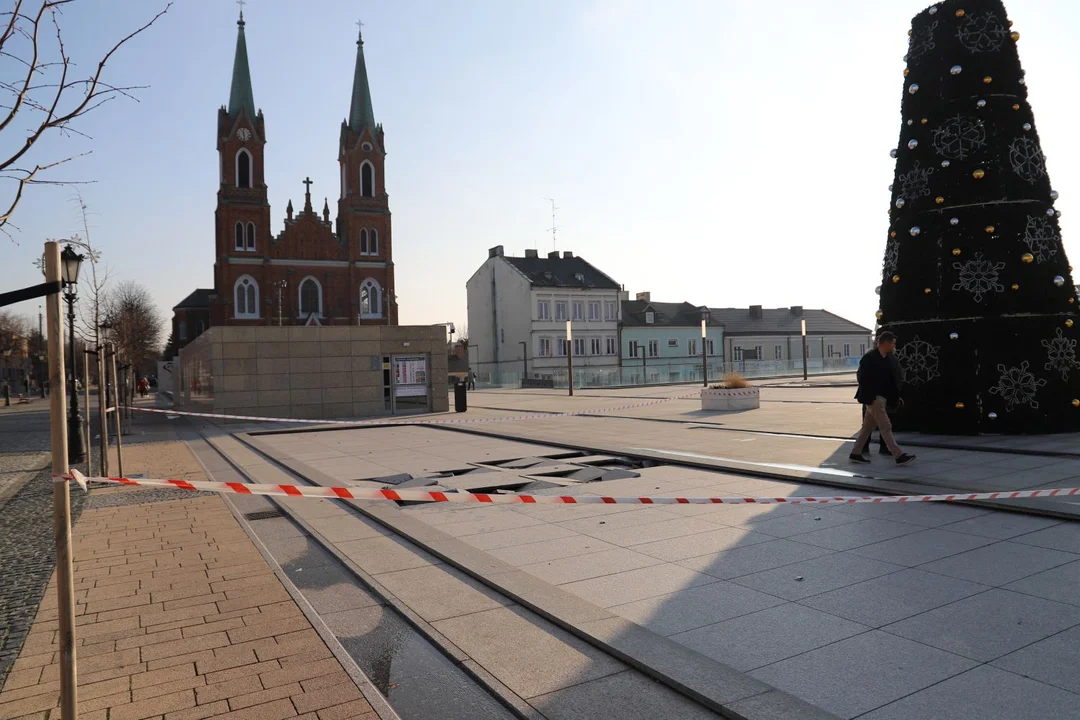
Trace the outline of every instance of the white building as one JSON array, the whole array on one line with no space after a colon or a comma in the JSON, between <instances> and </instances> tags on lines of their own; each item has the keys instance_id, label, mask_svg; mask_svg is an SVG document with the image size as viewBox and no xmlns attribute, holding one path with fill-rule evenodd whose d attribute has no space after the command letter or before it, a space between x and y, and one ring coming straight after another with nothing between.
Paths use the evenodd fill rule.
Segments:
<instances>
[{"instance_id":1,"label":"white building","mask_svg":"<svg viewBox=\"0 0 1080 720\"><path fill-rule=\"evenodd\" d=\"M501 245L489 250L489 257L467 282L468 330L472 368L482 381L514 382L525 373L528 378L549 378L558 373L565 373L567 365L567 320L572 322L574 369L617 367L619 363L618 333L622 299L626 297L619 284L584 260L570 252L553 252L541 258L536 250L526 250L525 257L507 257Z\"/></svg>"},{"instance_id":2,"label":"white building","mask_svg":"<svg viewBox=\"0 0 1080 720\"><path fill-rule=\"evenodd\" d=\"M796 371L801 367L803 352L801 336L802 322L806 322L808 366L816 368L854 366L873 343L873 330L823 310L798 307L771 309L755 305L748 308L710 308L711 318L723 325L724 360L729 363L769 362Z\"/></svg>"}]
</instances>

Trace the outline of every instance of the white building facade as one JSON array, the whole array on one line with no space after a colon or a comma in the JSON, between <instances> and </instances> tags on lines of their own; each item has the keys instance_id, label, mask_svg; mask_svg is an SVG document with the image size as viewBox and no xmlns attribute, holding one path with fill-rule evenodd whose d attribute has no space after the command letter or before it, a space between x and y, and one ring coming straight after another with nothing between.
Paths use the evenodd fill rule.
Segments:
<instances>
[{"instance_id":1,"label":"white building facade","mask_svg":"<svg viewBox=\"0 0 1080 720\"><path fill-rule=\"evenodd\" d=\"M572 350L575 373L618 367L621 302L626 297L619 284L584 260L570 252L551 253L542 258L536 250L527 250L524 257L506 257L502 245L489 250L489 257L467 282L468 316L468 336L472 369L484 383L515 384L523 378L542 381L567 374L568 352ZM571 324L571 347L567 339L567 321Z\"/></svg>"}]
</instances>

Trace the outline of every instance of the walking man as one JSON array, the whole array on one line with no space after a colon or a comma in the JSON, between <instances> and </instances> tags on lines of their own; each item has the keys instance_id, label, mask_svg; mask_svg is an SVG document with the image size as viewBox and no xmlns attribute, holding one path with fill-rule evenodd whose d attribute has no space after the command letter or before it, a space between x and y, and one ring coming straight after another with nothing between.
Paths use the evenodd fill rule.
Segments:
<instances>
[{"instance_id":1,"label":"walking man","mask_svg":"<svg viewBox=\"0 0 1080 720\"><path fill-rule=\"evenodd\" d=\"M878 336L876 346L862 357L857 375L858 389L855 398L864 406L864 413L862 427L849 458L852 462L865 464L871 462L865 453L874 429L878 429L880 434L897 465L905 465L915 460L915 456L902 451L893 437L891 422L888 416L887 407L900 404L900 373L899 364L895 357L896 336L887 330Z\"/></svg>"}]
</instances>

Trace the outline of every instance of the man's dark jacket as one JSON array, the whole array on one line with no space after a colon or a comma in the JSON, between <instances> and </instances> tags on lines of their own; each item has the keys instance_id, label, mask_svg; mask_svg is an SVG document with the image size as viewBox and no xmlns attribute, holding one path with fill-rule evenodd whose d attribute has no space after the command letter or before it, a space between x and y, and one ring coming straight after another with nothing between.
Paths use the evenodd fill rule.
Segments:
<instances>
[{"instance_id":1,"label":"man's dark jacket","mask_svg":"<svg viewBox=\"0 0 1080 720\"><path fill-rule=\"evenodd\" d=\"M855 397L861 404L868 405L873 403L876 397L881 396L886 398L888 406L895 406L900 400L901 373L899 362L893 353L883 356L877 348L873 348L862 357L857 374L858 390Z\"/></svg>"}]
</instances>

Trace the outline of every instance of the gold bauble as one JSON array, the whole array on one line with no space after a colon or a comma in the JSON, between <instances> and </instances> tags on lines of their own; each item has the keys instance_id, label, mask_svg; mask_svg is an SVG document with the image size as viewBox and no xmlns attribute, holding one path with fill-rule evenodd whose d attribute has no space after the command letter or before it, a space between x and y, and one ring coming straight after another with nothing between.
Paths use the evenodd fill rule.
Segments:
<instances>
[{"instance_id":1,"label":"gold bauble","mask_svg":"<svg viewBox=\"0 0 1080 720\"><path fill-rule=\"evenodd\" d=\"M1021 33L1013 31L1010 36L1014 42L1017 42L1020 38L1020 34Z\"/></svg>"},{"instance_id":2,"label":"gold bauble","mask_svg":"<svg viewBox=\"0 0 1080 720\"><path fill-rule=\"evenodd\" d=\"M1021 287L1017 284L1013 284L1010 288L1014 291L1018 291L1020 288Z\"/></svg>"},{"instance_id":3,"label":"gold bauble","mask_svg":"<svg viewBox=\"0 0 1080 720\"><path fill-rule=\"evenodd\" d=\"M952 255L955 256L960 256L962 252L960 248L954 248L952 251Z\"/></svg>"},{"instance_id":4,"label":"gold bauble","mask_svg":"<svg viewBox=\"0 0 1080 720\"><path fill-rule=\"evenodd\" d=\"M945 200L945 198L941 196L938 196L935 200L936 204L943 204Z\"/></svg>"},{"instance_id":5,"label":"gold bauble","mask_svg":"<svg viewBox=\"0 0 1080 720\"><path fill-rule=\"evenodd\" d=\"M928 118L922 118L920 122L922 123L920 124L926 125L928 122Z\"/></svg>"},{"instance_id":6,"label":"gold bauble","mask_svg":"<svg viewBox=\"0 0 1080 720\"><path fill-rule=\"evenodd\" d=\"M955 405L956 409L961 410L965 409L965 404L962 402L957 402Z\"/></svg>"},{"instance_id":7,"label":"gold bauble","mask_svg":"<svg viewBox=\"0 0 1080 720\"><path fill-rule=\"evenodd\" d=\"M1014 21L1010 20L1008 20L1008 27L1013 27L1014 23Z\"/></svg>"},{"instance_id":8,"label":"gold bauble","mask_svg":"<svg viewBox=\"0 0 1080 720\"><path fill-rule=\"evenodd\" d=\"M896 238L897 236L897 235L896 231L893 231L889 233L891 238Z\"/></svg>"},{"instance_id":9,"label":"gold bauble","mask_svg":"<svg viewBox=\"0 0 1080 720\"><path fill-rule=\"evenodd\" d=\"M955 13L956 17L964 17L966 12L962 9L958 9Z\"/></svg>"},{"instance_id":10,"label":"gold bauble","mask_svg":"<svg viewBox=\"0 0 1080 720\"><path fill-rule=\"evenodd\" d=\"M1018 104L1014 104L1012 107L1013 110L1016 111L1020 110L1020 105Z\"/></svg>"},{"instance_id":11,"label":"gold bauble","mask_svg":"<svg viewBox=\"0 0 1080 720\"><path fill-rule=\"evenodd\" d=\"M985 76L983 79L983 83L986 84L991 84L992 82L992 77L990 76Z\"/></svg>"},{"instance_id":12,"label":"gold bauble","mask_svg":"<svg viewBox=\"0 0 1080 720\"><path fill-rule=\"evenodd\" d=\"M910 29L907 31L908 37L912 37L913 35L913 31L914 30Z\"/></svg>"},{"instance_id":13,"label":"gold bauble","mask_svg":"<svg viewBox=\"0 0 1080 720\"><path fill-rule=\"evenodd\" d=\"M1074 323L1075 322L1071 319L1066 319L1065 323L1064 323L1066 327L1070 328L1073 327Z\"/></svg>"},{"instance_id":14,"label":"gold bauble","mask_svg":"<svg viewBox=\"0 0 1080 720\"><path fill-rule=\"evenodd\" d=\"M982 168L974 170L972 174L974 179L981 179L985 176L985 172Z\"/></svg>"},{"instance_id":15,"label":"gold bauble","mask_svg":"<svg viewBox=\"0 0 1080 720\"><path fill-rule=\"evenodd\" d=\"M1073 270L1073 268L1070 264L1068 267L1068 271L1071 273Z\"/></svg>"},{"instance_id":16,"label":"gold bauble","mask_svg":"<svg viewBox=\"0 0 1080 720\"><path fill-rule=\"evenodd\" d=\"M878 310L875 314L876 319L880 320L883 316L883 312Z\"/></svg>"},{"instance_id":17,"label":"gold bauble","mask_svg":"<svg viewBox=\"0 0 1080 720\"><path fill-rule=\"evenodd\" d=\"M905 78L909 76L910 70L907 68L905 68L903 72L903 75Z\"/></svg>"},{"instance_id":18,"label":"gold bauble","mask_svg":"<svg viewBox=\"0 0 1080 720\"><path fill-rule=\"evenodd\" d=\"M1075 302L1075 298L1069 298L1068 301L1069 304L1074 304Z\"/></svg>"},{"instance_id":19,"label":"gold bauble","mask_svg":"<svg viewBox=\"0 0 1080 720\"><path fill-rule=\"evenodd\" d=\"M925 294L931 294L932 292L931 288L925 288L924 291Z\"/></svg>"},{"instance_id":20,"label":"gold bauble","mask_svg":"<svg viewBox=\"0 0 1080 720\"><path fill-rule=\"evenodd\" d=\"M892 282L895 283L899 283L900 281L900 276L895 274L892 278Z\"/></svg>"},{"instance_id":21,"label":"gold bauble","mask_svg":"<svg viewBox=\"0 0 1080 720\"><path fill-rule=\"evenodd\" d=\"M1072 402L1073 407L1080 407L1080 399L1074 399L1070 402Z\"/></svg>"},{"instance_id":22,"label":"gold bauble","mask_svg":"<svg viewBox=\"0 0 1080 720\"><path fill-rule=\"evenodd\" d=\"M985 232L991 234L995 232L995 227L992 225L990 225L985 228Z\"/></svg>"},{"instance_id":23,"label":"gold bauble","mask_svg":"<svg viewBox=\"0 0 1080 720\"><path fill-rule=\"evenodd\" d=\"M1034 261L1034 256L1030 253L1024 253L1021 257L1022 262L1029 264Z\"/></svg>"}]
</instances>

